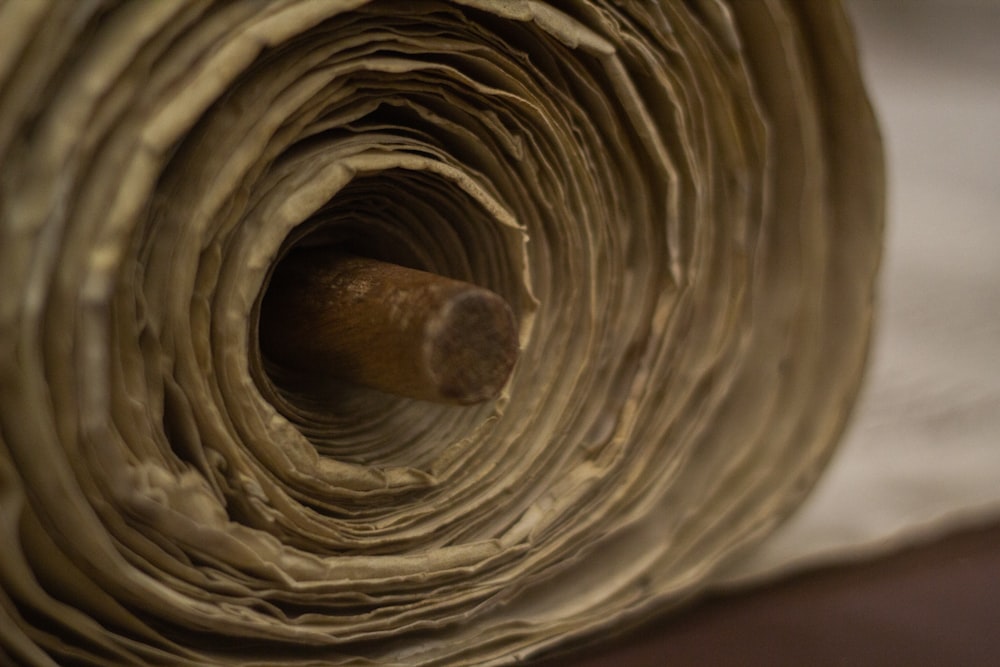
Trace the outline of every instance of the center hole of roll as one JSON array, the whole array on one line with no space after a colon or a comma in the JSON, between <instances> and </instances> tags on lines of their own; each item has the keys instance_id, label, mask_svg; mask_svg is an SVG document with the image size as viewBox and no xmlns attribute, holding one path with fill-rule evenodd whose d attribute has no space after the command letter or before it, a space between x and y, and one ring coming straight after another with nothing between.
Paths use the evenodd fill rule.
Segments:
<instances>
[{"instance_id":1,"label":"center hole of roll","mask_svg":"<svg viewBox=\"0 0 1000 667\"><path fill-rule=\"evenodd\" d=\"M419 227L413 228L412 210L406 211L405 196L394 202L383 197L392 191L378 187L379 198L362 181L357 192L344 191L308 225L311 231L290 244L273 270L260 302L258 331L261 351L270 380L288 395L364 389L413 399L464 405L495 399L506 383L518 355L518 331L514 310L503 296L475 282L475 275L452 277L467 272L478 253L469 251L457 229L442 226L441 214L427 209ZM437 225L441 234L430 236L425 233ZM441 258L462 260L449 264Z\"/></svg>"},{"instance_id":2,"label":"center hole of roll","mask_svg":"<svg viewBox=\"0 0 1000 667\"><path fill-rule=\"evenodd\" d=\"M466 282L374 259L345 253L335 247L318 247L290 252L275 271L261 305L260 340L263 353L273 361L300 374L346 382L405 397L458 404L473 404L496 397L507 381L517 356L517 330L512 312L505 300L496 293Z\"/></svg>"}]
</instances>

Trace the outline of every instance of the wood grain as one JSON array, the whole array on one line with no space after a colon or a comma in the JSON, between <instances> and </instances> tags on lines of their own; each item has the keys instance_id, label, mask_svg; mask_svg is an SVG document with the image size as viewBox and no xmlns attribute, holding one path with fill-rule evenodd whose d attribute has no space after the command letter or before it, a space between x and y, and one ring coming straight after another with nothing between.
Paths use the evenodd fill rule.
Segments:
<instances>
[{"instance_id":1,"label":"wood grain","mask_svg":"<svg viewBox=\"0 0 1000 667\"><path fill-rule=\"evenodd\" d=\"M508 380L519 353L515 318L506 300L490 290L465 282L368 258L345 255L323 248L292 251L276 269L262 303L260 321L261 350L270 361L299 372L351 382L401 396L446 403L471 404L495 398Z\"/></svg>"}]
</instances>

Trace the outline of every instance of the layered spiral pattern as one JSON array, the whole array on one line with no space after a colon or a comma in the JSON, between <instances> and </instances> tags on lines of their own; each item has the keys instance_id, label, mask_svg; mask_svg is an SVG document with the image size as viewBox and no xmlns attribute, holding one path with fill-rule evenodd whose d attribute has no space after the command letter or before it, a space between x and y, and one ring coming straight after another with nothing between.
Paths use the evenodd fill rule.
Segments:
<instances>
[{"instance_id":1,"label":"layered spiral pattern","mask_svg":"<svg viewBox=\"0 0 1000 667\"><path fill-rule=\"evenodd\" d=\"M767 533L806 493L828 458L855 395L865 357L881 231L882 182L878 136L861 86L846 22L834 2L487 2L191 2L5 2L0 10L0 661L33 664L475 664L517 661L681 602L709 582L716 565ZM483 285L505 296L517 314L523 353L500 399L473 409L441 406L350 388L316 392L261 356L257 339L258 309L271 272L292 247L329 243Z\"/></svg>"}]
</instances>

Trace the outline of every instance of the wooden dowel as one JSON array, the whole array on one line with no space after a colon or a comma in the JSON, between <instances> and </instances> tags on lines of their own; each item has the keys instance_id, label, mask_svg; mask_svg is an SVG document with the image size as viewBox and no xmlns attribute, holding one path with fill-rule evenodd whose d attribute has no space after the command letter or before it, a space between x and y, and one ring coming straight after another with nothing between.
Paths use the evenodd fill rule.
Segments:
<instances>
[{"instance_id":1,"label":"wooden dowel","mask_svg":"<svg viewBox=\"0 0 1000 667\"><path fill-rule=\"evenodd\" d=\"M518 343L516 322L508 303L496 293L472 284L371 259L337 254L329 249L294 250L276 268L261 307L259 332L262 351L270 361L301 373L347 381L401 396L447 403L470 404L494 398L504 386L517 359Z\"/></svg>"}]
</instances>

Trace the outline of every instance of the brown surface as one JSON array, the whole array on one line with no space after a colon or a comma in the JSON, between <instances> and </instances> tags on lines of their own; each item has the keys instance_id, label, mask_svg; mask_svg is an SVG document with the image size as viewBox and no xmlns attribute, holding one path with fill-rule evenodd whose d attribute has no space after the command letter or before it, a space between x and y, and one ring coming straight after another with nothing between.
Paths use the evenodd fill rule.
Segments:
<instances>
[{"instance_id":1,"label":"brown surface","mask_svg":"<svg viewBox=\"0 0 1000 667\"><path fill-rule=\"evenodd\" d=\"M271 361L322 382L333 378L404 396L447 403L470 404L494 398L505 385L518 355L518 332L511 309L501 296L475 285L373 259L338 254L327 249L295 250L276 268L261 307L260 332L262 351Z\"/></svg>"},{"instance_id":2,"label":"brown surface","mask_svg":"<svg viewBox=\"0 0 1000 667\"><path fill-rule=\"evenodd\" d=\"M538 663L547 667L570 665L581 667L615 667L763 665L1000 665L1000 526L963 532L950 538L867 563L816 572L753 591L707 600L681 613L656 620L607 645Z\"/></svg>"}]
</instances>

